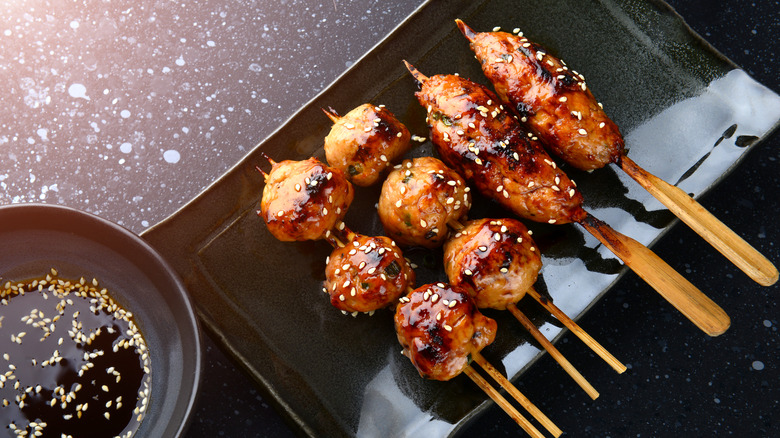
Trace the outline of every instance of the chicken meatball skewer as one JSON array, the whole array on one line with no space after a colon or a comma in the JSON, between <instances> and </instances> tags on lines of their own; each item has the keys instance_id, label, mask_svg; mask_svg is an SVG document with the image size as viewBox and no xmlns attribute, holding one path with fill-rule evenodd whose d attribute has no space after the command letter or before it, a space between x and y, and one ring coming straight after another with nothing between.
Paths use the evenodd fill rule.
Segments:
<instances>
[{"instance_id":1,"label":"chicken meatball skewer","mask_svg":"<svg viewBox=\"0 0 780 438\"><path fill-rule=\"evenodd\" d=\"M402 353L409 358L422 377L435 380L447 381L464 372L532 437L543 437L542 433L521 414L469 364L471 359L479 357L476 363L486 362L479 351L494 341L497 328L496 321L481 314L466 290L462 287L438 283L421 286L400 299L400 303L396 308L394 320L398 339L403 348Z\"/></svg>"},{"instance_id":2,"label":"chicken meatball skewer","mask_svg":"<svg viewBox=\"0 0 780 438\"><path fill-rule=\"evenodd\" d=\"M365 236L347 230L347 243L343 245L334 244L334 250L326 261L326 280L322 291L330 295L331 304L343 313L355 316L359 313L373 314L375 310L392 305L414 285L415 274L409 262L404 258L403 254L394 241L384 236Z\"/></svg>"},{"instance_id":3,"label":"chicken meatball skewer","mask_svg":"<svg viewBox=\"0 0 780 438\"><path fill-rule=\"evenodd\" d=\"M626 155L623 138L617 126L605 113L590 91L582 75L569 69L565 63L525 37L504 32L476 32L460 20L456 20L457 26L468 40L487 78L492 82L499 97L510 103L554 154L578 169L587 170L597 169L612 163L616 164L692 229L755 281L764 286L773 285L778 279L778 270L772 263L686 193L643 169Z\"/></svg>"},{"instance_id":4,"label":"chicken meatball skewer","mask_svg":"<svg viewBox=\"0 0 780 438\"><path fill-rule=\"evenodd\" d=\"M260 209L257 213L265 222L271 234L280 241L298 241L328 239L335 238L332 230L344 230L343 219L354 197L354 190L351 184L340 170L327 166L315 158L299 161L288 160L277 162L266 156L272 167L268 173L257 167L267 181L262 194Z\"/></svg>"},{"instance_id":5,"label":"chicken meatball skewer","mask_svg":"<svg viewBox=\"0 0 780 438\"><path fill-rule=\"evenodd\" d=\"M471 205L471 192L464 179L456 172L434 157L421 157L403 161L393 169L384 181L378 203L378 214L386 233L401 245L434 248L442 246L449 233L448 224L457 222L466 217Z\"/></svg>"},{"instance_id":6,"label":"chicken meatball skewer","mask_svg":"<svg viewBox=\"0 0 780 438\"><path fill-rule=\"evenodd\" d=\"M329 164L341 170L353 184L360 186L369 186L375 183L392 163L410 150L410 132L391 112L382 105L377 106L367 103L357 107L341 117L332 109L322 110L334 123L324 141L324 147L326 158Z\"/></svg>"},{"instance_id":7,"label":"chicken meatball skewer","mask_svg":"<svg viewBox=\"0 0 780 438\"><path fill-rule=\"evenodd\" d=\"M444 162L472 182L481 193L493 199L523 218L552 224L579 223L698 327L710 336L720 335L728 329L730 322L728 315L721 308L645 246L613 229L587 212L582 207L582 196L573 183L555 164L532 134L528 132L513 118L504 111L496 96L485 87L455 75L438 75L428 78L407 63L407 67L421 85L421 91L416 93L418 100L427 110L432 140Z\"/></svg>"},{"instance_id":8,"label":"chicken meatball skewer","mask_svg":"<svg viewBox=\"0 0 780 438\"><path fill-rule=\"evenodd\" d=\"M544 348L594 400L599 394L571 364L519 309L516 304L527 294L531 295L598 354L619 373L625 372L626 367L568 317L559 308L543 297L533 288L542 265L541 258L528 229L519 221L512 219L490 219L486 218L469 222L444 244L444 267L451 284L469 286L478 307L510 311Z\"/></svg>"}]
</instances>

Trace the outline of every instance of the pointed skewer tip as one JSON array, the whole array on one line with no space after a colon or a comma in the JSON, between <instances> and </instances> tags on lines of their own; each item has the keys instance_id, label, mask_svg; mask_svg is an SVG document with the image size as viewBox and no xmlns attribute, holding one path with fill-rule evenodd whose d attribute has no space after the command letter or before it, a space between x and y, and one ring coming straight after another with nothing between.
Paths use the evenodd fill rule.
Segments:
<instances>
[{"instance_id":1,"label":"pointed skewer tip","mask_svg":"<svg viewBox=\"0 0 780 438\"><path fill-rule=\"evenodd\" d=\"M261 152L261 154L272 166L276 164L277 163L264 152Z\"/></svg>"},{"instance_id":2,"label":"pointed skewer tip","mask_svg":"<svg viewBox=\"0 0 780 438\"><path fill-rule=\"evenodd\" d=\"M335 123L341 118L338 114L332 107L328 107L328 109L322 108L321 109L330 120L334 123Z\"/></svg>"},{"instance_id":3,"label":"pointed skewer tip","mask_svg":"<svg viewBox=\"0 0 780 438\"><path fill-rule=\"evenodd\" d=\"M473 42L474 38L475 38L476 34L472 28L471 28L461 20L456 18L455 22L457 26L463 35L471 42Z\"/></svg>"},{"instance_id":4,"label":"pointed skewer tip","mask_svg":"<svg viewBox=\"0 0 780 438\"><path fill-rule=\"evenodd\" d=\"M428 79L428 77L423 74L407 61L403 59L403 61L405 65L408 70L412 75L420 84L424 84Z\"/></svg>"},{"instance_id":5,"label":"pointed skewer tip","mask_svg":"<svg viewBox=\"0 0 780 438\"><path fill-rule=\"evenodd\" d=\"M259 166L255 166L255 168L258 172L262 174L265 180L267 180L269 175L269 174L262 170Z\"/></svg>"}]
</instances>

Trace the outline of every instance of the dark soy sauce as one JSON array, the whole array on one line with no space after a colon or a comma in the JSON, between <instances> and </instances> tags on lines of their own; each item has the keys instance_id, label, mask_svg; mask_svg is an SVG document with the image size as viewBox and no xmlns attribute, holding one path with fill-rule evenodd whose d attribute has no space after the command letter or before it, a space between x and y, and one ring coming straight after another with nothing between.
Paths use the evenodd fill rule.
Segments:
<instances>
[{"instance_id":1,"label":"dark soy sauce","mask_svg":"<svg viewBox=\"0 0 780 438\"><path fill-rule=\"evenodd\" d=\"M70 281L57 278L55 270L45 278L0 284L0 436L39 436L68 437L131 437L139 427L147 408L150 392L150 359L142 336L129 313L110 298L107 291L98 287L96 281Z\"/></svg>"}]
</instances>

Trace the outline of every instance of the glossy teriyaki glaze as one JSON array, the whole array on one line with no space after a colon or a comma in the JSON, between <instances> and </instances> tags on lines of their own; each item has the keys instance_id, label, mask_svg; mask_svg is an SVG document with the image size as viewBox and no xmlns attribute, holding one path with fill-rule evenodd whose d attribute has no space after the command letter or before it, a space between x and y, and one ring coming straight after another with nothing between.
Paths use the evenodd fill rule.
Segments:
<instances>
[{"instance_id":1,"label":"glossy teriyaki glaze","mask_svg":"<svg viewBox=\"0 0 780 438\"><path fill-rule=\"evenodd\" d=\"M457 285L464 284L470 286L473 296L478 307L482 308L486 307L503 310L509 305L518 302L535 283L542 266L541 257L528 229L519 220L509 219L492 219L487 218L471 221L444 244L444 267L450 282Z\"/></svg>"},{"instance_id":2,"label":"glossy teriyaki glaze","mask_svg":"<svg viewBox=\"0 0 780 438\"><path fill-rule=\"evenodd\" d=\"M462 22L457 21L459 28L468 39L485 75L493 85L499 97L513 105L522 121L527 124L553 153L574 167L584 170L598 169L610 163L619 161L624 152L624 140L616 124L608 117L587 86L584 76L568 67L564 62L522 35L503 32L475 32Z\"/></svg>"},{"instance_id":3,"label":"glossy teriyaki glaze","mask_svg":"<svg viewBox=\"0 0 780 438\"><path fill-rule=\"evenodd\" d=\"M282 241L321 240L342 221L354 197L354 189L341 171L327 166L315 158L300 161L285 161L273 163L272 169L266 176L266 184L263 190L260 209L257 214L264 220L273 236Z\"/></svg>"},{"instance_id":4,"label":"glossy teriyaki glaze","mask_svg":"<svg viewBox=\"0 0 780 438\"><path fill-rule=\"evenodd\" d=\"M383 236L374 237L355 234L353 240L342 247L336 247L329 257L326 268L326 279L323 290L330 295L331 304L345 313L364 312L371 312L392 304L414 286L415 273L401 251L391 239Z\"/></svg>"},{"instance_id":5,"label":"glossy teriyaki glaze","mask_svg":"<svg viewBox=\"0 0 780 438\"><path fill-rule=\"evenodd\" d=\"M582 196L575 185L547 154L534 134L526 130L506 111L492 92L480 85L456 75L435 75L422 81L421 89L416 95L419 103L427 109L427 121L430 127L431 138L444 162L472 182L482 194L495 200L521 217L534 221L560 224L580 221L585 215L582 205Z\"/></svg>"},{"instance_id":6,"label":"glossy teriyaki glaze","mask_svg":"<svg viewBox=\"0 0 780 438\"><path fill-rule=\"evenodd\" d=\"M394 168L383 184L378 204L378 213L386 233L400 244L408 246L420 246L430 248L441 246L449 234L448 224L465 218L471 205L471 193L462 177L439 160L432 157L421 157L405 161Z\"/></svg>"},{"instance_id":7,"label":"glossy teriyaki glaze","mask_svg":"<svg viewBox=\"0 0 780 438\"><path fill-rule=\"evenodd\" d=\"M400 299L395 315L395 326L398 339L403 348L403 352L412 362L423 378L446 381L461 373L468 364L472 353L480 351L495 340L497 325L495 321L481 314L464 287L437 283L421 286Z\"/></svg>"},{"instance_id":8,"label":"glossy teriyaki glaze","mask_svg":"<svg viewBox=\"0 0 780 438\"><path fill-rule=\"evenodd\" d=\"M327 160L330 165L341 170L353 184L360 186L368 186L373 184L383 176L386 169L397 159L410 150L410 132L388 109L381 105L377 106L367 103L357 107L342 117L337 116L333 110L325 112L334 123L324 141L324 148Z\"/></svg>"}]
</instances>

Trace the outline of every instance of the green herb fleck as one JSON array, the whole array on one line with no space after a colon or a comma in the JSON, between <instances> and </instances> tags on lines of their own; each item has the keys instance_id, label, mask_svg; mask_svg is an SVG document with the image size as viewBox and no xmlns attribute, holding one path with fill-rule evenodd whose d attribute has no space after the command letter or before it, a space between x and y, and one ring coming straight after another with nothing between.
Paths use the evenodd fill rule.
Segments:
<instances>
[{"instance_id":1,"label":"green herb fleck","mask_svg":"<svg viewBox=\"0 0 780 438\"><path fill-rule=\"evenodd\" d=\"M401 269L397 261L393 260L384 270L387 275L393 278L397 277L401 270Z\"/></svg>"}]
</instances>

